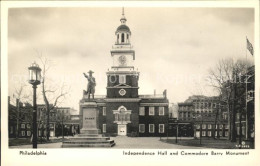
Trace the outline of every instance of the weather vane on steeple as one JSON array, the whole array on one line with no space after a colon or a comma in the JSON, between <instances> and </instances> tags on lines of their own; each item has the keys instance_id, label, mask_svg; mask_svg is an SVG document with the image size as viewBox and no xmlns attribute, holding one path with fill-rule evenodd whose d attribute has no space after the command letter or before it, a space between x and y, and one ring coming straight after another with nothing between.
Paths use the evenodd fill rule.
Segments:
<instances>
[{"instance_id":1,"label":"weather vane on steeple","mask_svg":"<svg viewBox=\"0 0 260 166\"><path fill-rule=\"evenodd\" d=\"M124 6L122 9L122 14L124 17Z\"/></svg>"}]
</instances>

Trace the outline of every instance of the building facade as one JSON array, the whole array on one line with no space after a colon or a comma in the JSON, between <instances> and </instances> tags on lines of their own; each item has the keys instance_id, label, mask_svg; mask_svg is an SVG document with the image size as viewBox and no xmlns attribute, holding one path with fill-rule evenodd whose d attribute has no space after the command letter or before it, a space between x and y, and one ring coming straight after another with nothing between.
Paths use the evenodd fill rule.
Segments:
<instances>
[{"instance_id":1,"label":"building facade","mask_svg":"<svg viewBox=\"0 0 260 166\"><path fill-rule=\"evenodd\" d=\"M27 104L21 103L17 98L16 105L12 105L10 102L10 96L8 99L8 128L9 138L27 138L32 136L32 124L33 120L32 113L33 108L31 104L25 103ZM58 136L62 136L62 125L63 127L63 135L71 135L79 133L79 115L71 115L71 108L67 107L57 107L50 111L50 119L49 123L50 129L50 137ZM47 117L45 105L37 105L37 111L38 137L46 137L46 127Z\"/></svg>"},{"instance_id":2,"label":"building facade","mask_svg":"<svg viewBox=\"0 0 260 166\"><path fill-rule=\"evenodd\" d=\"M126 24L126 19L123 12L122 18L120 19L121 25L116 30L115 35L116 39L111 51L111 56L113 63L110 70L106 73L107 77L107 88L106 96L96 96L94 100L96 101L99 110L98 119L99 128L103 134L113 136L111 135L144 136L166 136L166 132L168 116L168 108L169 102L167 98L166 91L159 95L154 94L152 95L139 95L139 74L134 65L136 58L135 52L131 43L131 33L130 29ZM79 103L83 103L90 100L83 94L83 98ZM82 110L81 105L79 110Z\"/></svg>"},{"instance_id":3,"label":"building facade","mask_svg":"<svg viewBox=\"0 0 260 166\"><path fill-rule=\"evenodd\" d=\"M238 138L241 137L246 140L254 140L255 134L255 113L254 108L255 100L254 96L255 88L255 66L250 66L247 70L246 74L242 75L241 78L237 78L238 81L236 83L234 92L232 97L233 99L235 95L236 96L236 100L234 104L236 116L235 119L235 126L236 134Z\"/></svg>"},{"instance_id":4,"label":"building facade","mask_svg":"<svg viewBox=\"0 0 260 166\"><path fill-rule=\"evenodd\" d=\"M228 116L227 112L224 108L218 97L211 97L196 95L192 96L190 96L186 101L182 103L178 103L179 108L178 111L178 115L179 124L186 124L187 126L185 129L187 133L187 135L191 135L192 132L196 138L201 137L218 137L216 138L224 137L228 137L229 126L228 125ZM194 131L189 131L192 130Z\"/></svg>"}]
</instances>

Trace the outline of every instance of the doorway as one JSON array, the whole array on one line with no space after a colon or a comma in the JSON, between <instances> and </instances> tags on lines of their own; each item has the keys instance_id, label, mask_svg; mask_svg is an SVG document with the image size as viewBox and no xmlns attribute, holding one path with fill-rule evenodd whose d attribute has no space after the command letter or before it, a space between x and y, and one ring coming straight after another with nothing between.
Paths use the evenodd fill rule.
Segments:
<instances>
[{"instance_id":1,"label":"doorway","mask_svg":"<svg viewBox=\"0 0 260 166\"><path fill-rule=\"evenodd\" d=\"M127 130L126 125L118 125L118 135L125 136L126 136L127 132Z\"/></svg>"}]
</instances>

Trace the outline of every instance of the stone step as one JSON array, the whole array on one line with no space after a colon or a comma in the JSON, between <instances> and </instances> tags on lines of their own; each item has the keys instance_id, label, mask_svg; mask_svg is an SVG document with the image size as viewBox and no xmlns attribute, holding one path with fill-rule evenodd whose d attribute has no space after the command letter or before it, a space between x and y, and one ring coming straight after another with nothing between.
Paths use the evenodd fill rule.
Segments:
<instances>
[{"instance_id":1,"label":"stone step","mask_svg":"<svg viewBox=\"0 0 260 166\"><path fill-rule=\"evenodd\" d=\"M110 140L110 138L108 137L77 137L73 138L68 139L70 140Z\"/></svg>"},{"instance_id":2,"label":"stone step","mask_svg":"<svg viewBox=\"0 0 260 166\"><path fill-rule=\"evenodd\" d=\"M68 144L113 144L114 142L114 140L109 140L105 141L65 141L64 140L63 145Z\"/></svg>"},{"instance_id":3,"label":"stone step","mask_svg":"<svg viewBox=\"0 0 260 166\"><path fill-rule=\"evenodd\" d=\"M77 135L77 137L102 137L102 135L100 134L81 134Z\"/></svg>"},{"instance_id":4,"label":"stone step","mask_svg":"<svg viewBox=\"0 0 260 166\"><path fill-rule=\"evenodd\" d=\"M111 147L115 146L115 143L110 144L106 144L100 143L102 144L64 144L60 147L65 148L80 148L83 147L81 148L86 147Z\"/></svg>"}]
</instances>

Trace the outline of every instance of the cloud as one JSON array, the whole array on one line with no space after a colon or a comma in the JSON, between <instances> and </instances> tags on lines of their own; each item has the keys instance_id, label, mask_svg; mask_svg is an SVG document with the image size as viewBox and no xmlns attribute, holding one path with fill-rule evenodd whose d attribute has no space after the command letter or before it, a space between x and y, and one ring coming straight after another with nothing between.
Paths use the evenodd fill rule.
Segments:
<instances>
[{"instance_id":1,"label":"cloud","mask_svg":"<svg viewBox=\"0 0 260 166\"><path fill-rule=\"evenodd\" d=\"M194 88L195 82L199 82L203 85L206 85L202 78L206 75L209 68L214 66L219 59L231 57L239 58L245 56L245 36L247 36L253 44L254 29L254 9L238 8L234 9L230 8L126 8L125 13L127 20L127 24L130 28L132 33L131 40L136 52L136 60L135 64L140 72L140 78L139 80L140 90L139 94L153 93L153 89L157 89L157 93L162 93L163 89L168 89L168 94L171 102L183 101L190 95ZM115 30L120 24L121 12L121 8L14 8L9 10L8 25L8 35L9 93L11 94L15 83L10 79L15 75L26 75L28 67L32 61L37 60L35 50L41 52L50 59L55 62L55 66L50 70L50 77L58 82L64 81L71 86L71 98L63 105L78 108L78 101L82 96L82 91L86 86L86 81L82 75L82 72L86 72L91 69L95 71L94 75L97 79L96 94L106 94L106 75L105 73L112 63L110 50L115 41Z\"/></svg>"}]
</instances>

